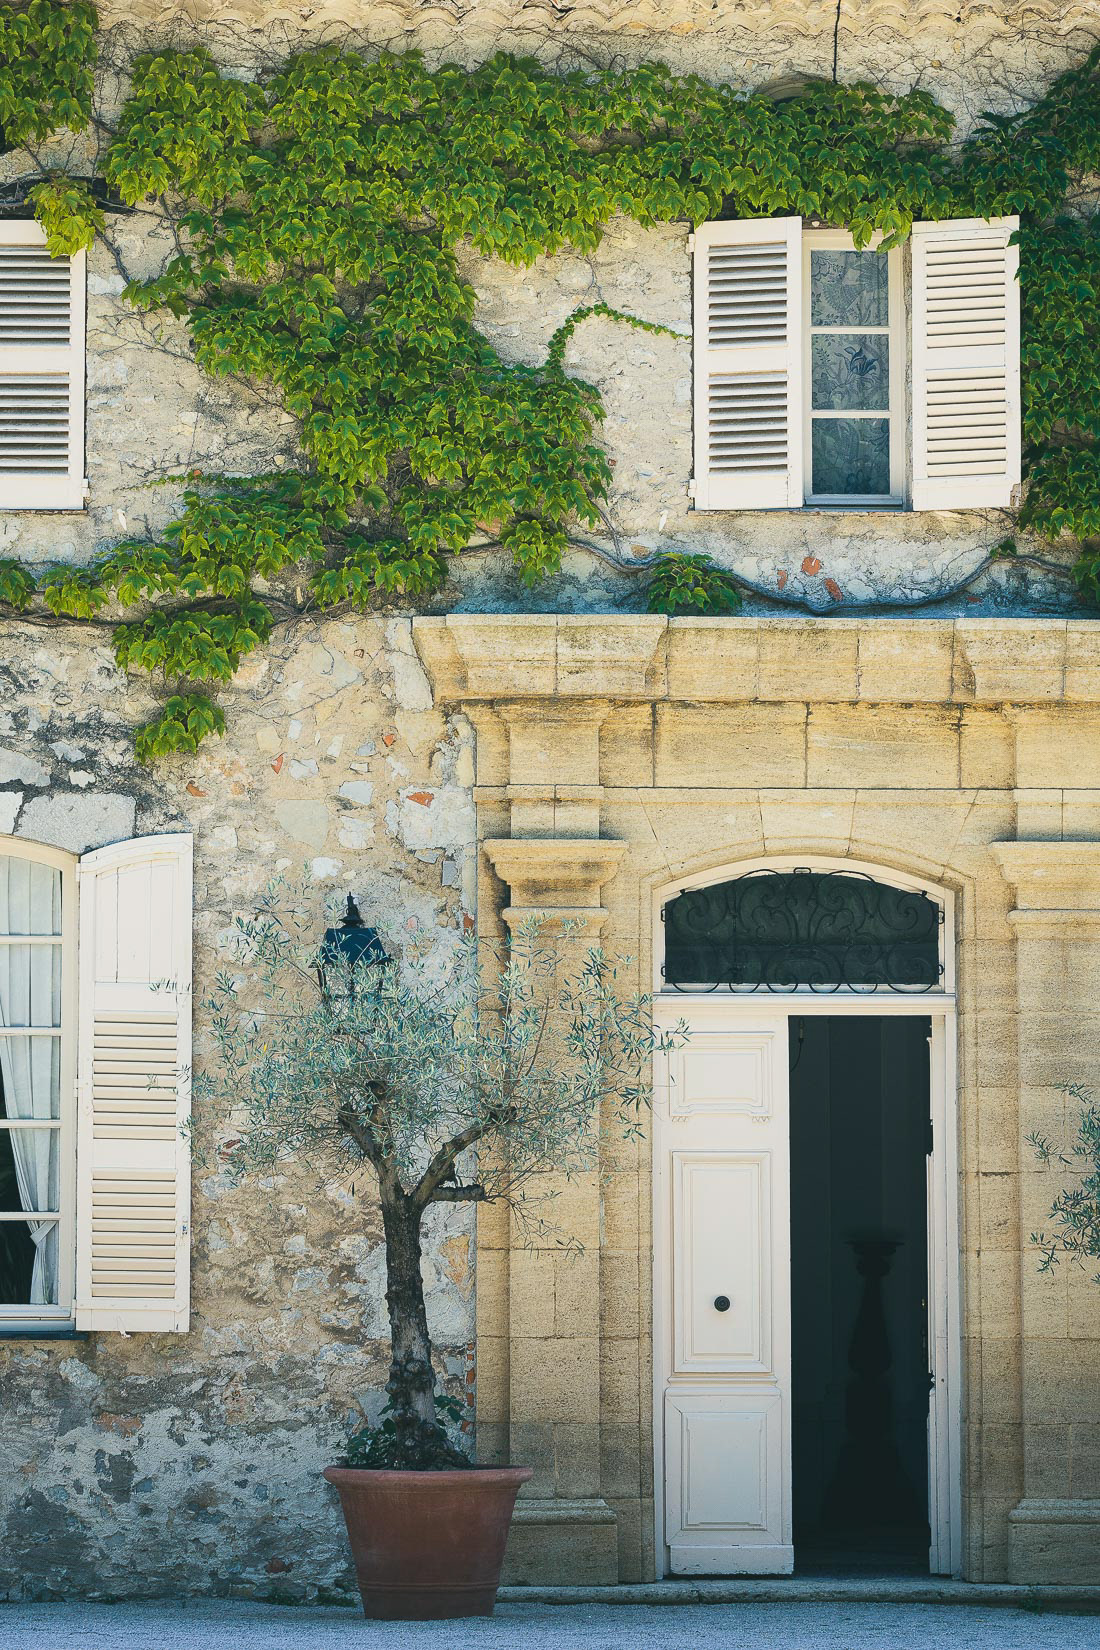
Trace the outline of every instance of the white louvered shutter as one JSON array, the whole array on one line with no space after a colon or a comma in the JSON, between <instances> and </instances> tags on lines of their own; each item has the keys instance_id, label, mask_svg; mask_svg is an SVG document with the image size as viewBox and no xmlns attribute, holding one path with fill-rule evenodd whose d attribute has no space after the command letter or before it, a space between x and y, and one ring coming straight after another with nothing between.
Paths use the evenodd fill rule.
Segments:
<instances>
[{"instance_id":1,"label":"white louvered shutter","mask_svg":"<svg viewBox=\"0 0 1100 1650\"><path fill-rule=\"evenodd\" d=\"M1020 309L1017 247L1008 243L1020 220L1008 217L988 221L976 219L914 224L912 235L913 287L913 509L956 509L1010 506L1021 476L1020 395Z\"/></svg>"},{"instance_id":2,"label":"white louvered shutter","mask_svg":"<svg viewBox=\"0 0 1100 1650\"><path fill-rule=\"evenodd\" d=\"M85 297L86 253L52 259L46 247L45 236L36 221L0 221L0 509L81 509L85 497L84 454Z\"/></svg>"},{"instance_id":3,"label":"white louvered shutter","mask_svg":"<svg viewBox=\"0 0 1100 1650\"><path fill-rule=\"evenodd\" d=\"M173 833L127 841L89 853L80 861L79 1003L76 1328L99 1330L186 1330L189 1305L190 1148L186 1130L190 1108L192 875L192 838Z\"/></svg>"},{"instance_id":4,"label":"white louvered shutter","mask_svg":"<svg viewBox=\"0 0 1100 1650\"><path fill-rule=\"evenodd\" d=\"M694 242L694 337L695 507L701 510L797 508L803 505L801 285L801 218L706 223L696 231Z\"/></svg>"}]
</instances>

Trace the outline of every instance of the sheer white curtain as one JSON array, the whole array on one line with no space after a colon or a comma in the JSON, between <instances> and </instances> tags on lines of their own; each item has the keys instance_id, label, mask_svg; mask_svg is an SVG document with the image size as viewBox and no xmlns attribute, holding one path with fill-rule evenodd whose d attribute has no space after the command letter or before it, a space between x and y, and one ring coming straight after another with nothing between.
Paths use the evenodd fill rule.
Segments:
<instances>
[{"instance_id":1,"label":"sheer white curtain","mask_svg":"<svg viewBox=\"0 0 1100 1650\"><path fill-rule=\"evenodd\" d=\"M60 944L0 944L0 1033L13 1028L52 1028L60 1025L61 975ZM59 1116L60 1082L60 1039L54 1036L0 1034L0 1080L4 1114L9 1120L50 1122ZM59 935L61 903L60 873L53 868L20 858L0 856L0 936ZM56 1128L15 1128L5 1131L11 1143L20 1207L30 1212L57 1209L60 1192L59 1134ZM57 1223L28 1220L28 1228L36 1246L29 1305L45 1305L57 1301Z\"/></svg>"}]
</instances>

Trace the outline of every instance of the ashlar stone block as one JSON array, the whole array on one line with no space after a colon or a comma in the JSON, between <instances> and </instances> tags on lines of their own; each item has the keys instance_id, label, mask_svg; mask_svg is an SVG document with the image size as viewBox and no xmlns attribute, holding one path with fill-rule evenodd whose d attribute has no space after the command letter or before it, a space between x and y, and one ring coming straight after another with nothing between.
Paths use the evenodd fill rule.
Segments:
<instances>
[{"instance_id":1,"label":"ashlar stone block","mask_svg":"<svg viewBox=\"0 0 1100 1650\"><path fill-rule=\"evenodd\" d=\"M684 705L657 706L655 764L656 786L715 787L725 789L758 785L800 787L806 783L805 710L801 705L753 705L716 707Z\"/></svg>"},{"instance_id":2,"label":"ashlar stone block","mask_svg":"<svg viewBox=\"0 0 1100 1650\"><path fill-rule=\"evenodd\" d=\"M810 706L807 724L807 785L828 787L847 786L885 790L937 788L955 790L958 784L959 756L959 717L956 711L933 708L907 708L885 716L872 706Z\"/></svg>"}]
</instances>

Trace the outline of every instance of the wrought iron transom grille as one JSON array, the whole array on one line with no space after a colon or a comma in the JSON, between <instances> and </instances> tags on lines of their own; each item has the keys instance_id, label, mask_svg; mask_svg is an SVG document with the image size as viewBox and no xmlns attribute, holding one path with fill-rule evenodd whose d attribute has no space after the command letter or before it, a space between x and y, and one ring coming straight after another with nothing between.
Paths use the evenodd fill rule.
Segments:
<instances>
[{"instance_id":1,"label":"wrought iron transom grille","mask_svg":"<svg viewBox=\"0 0 1100 1650\"><path fill-rule=\"evenodd\" d=\"M923 892L897 888L856 872L822 872L800 867L788 872L756 871L714 886L684 892L666 904L663 911L666 934L664 981L675 988L787 991L806 989L818 991L857 990L929 991L940 988L943 971L941 938L942 908Z\"/></svg>"}]
</instances>

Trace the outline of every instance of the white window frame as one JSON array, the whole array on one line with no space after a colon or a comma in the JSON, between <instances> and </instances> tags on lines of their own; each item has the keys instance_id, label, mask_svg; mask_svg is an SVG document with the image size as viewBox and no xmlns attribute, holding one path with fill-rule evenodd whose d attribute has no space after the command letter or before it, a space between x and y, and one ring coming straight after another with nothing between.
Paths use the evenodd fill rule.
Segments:
<instances>
[{"instance_id":1,"label":"white window frame","mask_svg":"<svg viewBox=\"0 0 1100 1650\"><path fill-rule=\"evenodd\" d=\"M877 233L865 248L857 248L850 233L835 229L805 229L802 236L803 464L803 508L812 510L817 508L852 510L904 509L907 501L907 463L910 435L905 392L907 369L903 255L900 246L884 254L875 252L883 237ZM812 386L812 336L816 332L841 334L855 332L883 332L889 344L890 493L886 494L814 494L812 490L812 428L815 417ZM888 327L813 327L812 316L811 255L814 250L860 251L888 259ZM884 416L877 411L845 411L844 417L869 418ZM830 417L835 414L824 412L819 416Z\"/></svg>"},{"instance_id":2,"label":"white window frame","mask_svg":"<svg viewBox=\"0 0 1100 1650\"><path fill-rule=\"evenodd\" d=\"M62 964L60 1028L48 1028L61 1039L59 1116L55 1126L59 1135L58 1303L49 1307L0 1303L0 1337L63 1330L72 1325L74 1314L76 1246L76 1081L78 860L67 852L7 836L0 837L0 856L26 859L61 871L61 944ZM28 943L26 936L0 935L0 945ZM47 940L31 939L30 943L55 943L53 936ZM3 1123L5 1129L30 1125ZM19 1035L24 1028L13 1028L13 1033ZM6 1218L27 1218L15 1213ZM51 1126L35 1121L35 1127Z\"/></svg>"}]
</instances>

